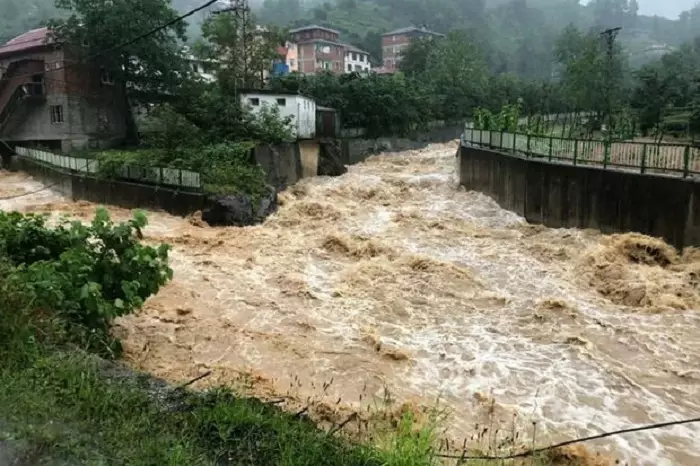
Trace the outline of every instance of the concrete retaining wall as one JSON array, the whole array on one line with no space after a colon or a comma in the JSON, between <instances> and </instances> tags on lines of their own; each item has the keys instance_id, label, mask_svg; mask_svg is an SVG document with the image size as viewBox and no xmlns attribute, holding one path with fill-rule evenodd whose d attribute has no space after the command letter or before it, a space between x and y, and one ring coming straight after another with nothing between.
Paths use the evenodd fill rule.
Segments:
<instances>
[{"instance_id":1,"label":"concrete retaining wall","mask_svg":"<svg viewBox=\"0 0 700 466\"><path fill-rule=\"evenodd\" d=\"M527 221L557 228L594 228L606 233L632 231L663 238L678 248L700 245L700 182L688 179L610 170L594 167L568 165L524 158L481 148L461 146L458 154L460 183L468 189L482 192L494 198L500 206L524 217Z\"/></svg>"},{"instance_id":2,"label":"concrete retaining wall","mask_svg":"<svg viewBox=\"0 0 700 466\"><path fill-rule=\"evenodd\" d=\"M14 157L11 168L21 170L28 173L46 185L50 185L52 189L73 200L84 200L101 204L117 206L127 208L147 208L155 210L163 210L171 214L184 216L204 208L206 199L203 193L178 191L161 187L117 181L109 181L101 179L83 176L59 170L54 167L49 167L30 159L19 157Z\"/></svg>"},{"instance_id":3,"label":"concrete retaining wall","mask_svg":"<svg viewBox=\"0 0 700 466\"><path fill-rule=\"evenodd\" d=\"M267 183L279 189L283 189L303 178L316 176L318 171L321 142L311 140L271 146L267 145L258 146L252 151L255 162L263 168L267 174Z\"/></svg>"}]
</instances>

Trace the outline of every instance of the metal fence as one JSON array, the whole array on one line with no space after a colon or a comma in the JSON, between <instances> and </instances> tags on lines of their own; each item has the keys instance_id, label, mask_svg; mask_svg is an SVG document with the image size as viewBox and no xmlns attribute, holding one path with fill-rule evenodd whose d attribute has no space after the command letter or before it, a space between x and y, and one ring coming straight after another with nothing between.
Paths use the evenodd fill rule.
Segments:
<instances>
[{"instance_id":1,"label":"metal fence","mask_svg":"<svg viewBox=\"0 0 700 466\"><path fill-rule=\"evenodd\" d=\"M585 140L492 131L465 128L462 142L520 154L528 158L542 158L552 161L561 161L578 165L591 165L637 171L641 173L659 173L687 177L700 175L700 149L689 145L658 143L628 142L611 142L600 140Z\"/></svg>"},{"instance_id":2,"label":"metal fence","mask_svg":"<svg viewBox=\"0 0 700 466\"><path fill-rule=\"evenodd\" d=\"M192 171L168 168L150 168L125 165L118 170L119 178L126 180L159 185L182 187L194 189L202 189L200 174ZM80 158L61 155L36 149L21 147L16 147L15 152L19 155L56 167L73 172L95 175L99 172L99 161L94 159Z\"/></svg>"}]
</instances>

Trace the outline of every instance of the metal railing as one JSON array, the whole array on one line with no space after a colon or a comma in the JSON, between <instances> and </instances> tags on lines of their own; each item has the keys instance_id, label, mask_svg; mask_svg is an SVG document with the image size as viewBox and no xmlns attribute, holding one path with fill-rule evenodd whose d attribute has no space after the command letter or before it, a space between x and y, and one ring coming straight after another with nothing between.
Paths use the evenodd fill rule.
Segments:
<instances>
[{"instance_id":1,"label":"metal railing","mask_svg":"<svg viewBox=\"0 0 700 466\"><path fill-rule=\"evenodd\" d=\"M118 170L119 179L144 183L168 186L181 187L193 189L202 189L200 174L192 171L160 167L148 168L125 165ZM20 155L63 170L90 175L97 175L99 171L99 161L94 159L72 157L36 149L21 147L16 147L15 152Z\"/></svg>"},{"instance_id":2,"label":"metal railing","mask_svg":"<svg viewBox=\"0 0 700 466\"><path fill-rule=\"evenodd\" d=\"M514 153L530 158L535 158L582 165L637 171L641 173L654 173L669 174L685 177L700 176L700 148L688 145L661 143L627 142L560 138L555 136L539 136L520 133L502 132L465 128L461 142Z\"/></svg>"}]
</instances>

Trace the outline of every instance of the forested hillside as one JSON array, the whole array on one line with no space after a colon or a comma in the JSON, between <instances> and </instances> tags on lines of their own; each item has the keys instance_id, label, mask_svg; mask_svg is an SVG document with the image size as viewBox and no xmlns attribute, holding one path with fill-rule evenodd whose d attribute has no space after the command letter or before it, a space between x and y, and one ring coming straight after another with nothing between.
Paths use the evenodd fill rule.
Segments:
<instances>
[{"instance_id":1,"label":"forested hillside","mask_svg":"<svg viewBox=\"0 0 700 466\"><path fill-rule=\"evenodd\" d=\"M567 25L572 23L583 30L620 26L624 27L620 39L629 53L632 65L637 66L649 61L691 39L694 31L700 30L700 9L695 14L687 13L678 20L640 15L638 0L591 0L585 7L576 0L338 0L334 1L265 0L259 14L261 21L282 24L302 25L311 22L335 28L343 33L344 39L371 52L377 58L381 57L380 34L389 30L410 25L423 25L439 32L460 29L467 29L480 44L493 72L513 72L523 76L544 78L551 76L554 40Z\"/></svg>"},{"instance_id":2,"label":"forested hillside","mask_svg":"<svg viewBox=\"0 0 700 466\"><path fill-rule=\"evenodd\" d=\"M43 22L57 15L57 10L54 6L53 0L0 0L0 42L3 43L15 36L29 29L35 28Z\"/></svg>"},{"instance_id":3,"label":"forested hillside","mask_svg":"<svg viewBox=\"0 0 700 466\"><path fill-rule=\"evenodd\" d=\"M369 51L378 64L381 57L380 34L393 29L410 25L422 25L440 32L458 29L467 31L479 45L493 73L508 72L531 78L548 78L555 72L552 55L556 38L566 26L572 23L582 30L624 26L619 40L628 53L631 66L636 68L693 39L696 31L700 31L700 7L684 12L677 20L639 15L640 6L649 8L647 0L591 0L584 6L576 0L252 0L251 4L261 22L287 26L294 26L315 23L341 30L344 40ZM31 28L37 27L50 18L61 13L54 6L54 0L0 0L0 39L4 41ZM197 38L206 13L200 13L189 19L188 36L190 40ZM200 4L200 0L172 0L173 6L181 12Z\"/></svg>"}]
</instances>

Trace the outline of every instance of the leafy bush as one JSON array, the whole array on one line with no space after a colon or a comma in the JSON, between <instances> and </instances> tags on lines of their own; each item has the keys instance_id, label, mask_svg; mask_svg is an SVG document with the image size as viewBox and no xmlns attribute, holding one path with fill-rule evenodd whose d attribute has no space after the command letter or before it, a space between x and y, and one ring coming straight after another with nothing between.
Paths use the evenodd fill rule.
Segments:
<instances>
[{"instance_id":1,"label":"leafy bush","mask_svg":"<svg viewBox=\"0 0 700 466\"><path fill-rule=\"evenodd\" d=\"M291 141L295 139L292 129L293 118L291 116L281 117L278 105L271 105L263 104L258 111L253 112L252 107L246 107L244 114L244 125L246 126L250 139L261 143L278 144Z\"/></svg>"},{"instance_id":2,"label":"leafy bush","mask_svg":"<svg viewBox=\"0 0 700 466\"><path fill-rule=\"evenodd\" d=\"M201 141L202 131L185 117L176 111L171 105L165 104L155 107L145 118L145 124L153 129L145 137L145 142L147 146L163 149L168 151L177 150L183 147L193 147L201 145Z\"/></svg>"},{"instance_id":3,"label":"leafy bush","mask_svg":"<svg viewBox=\"0 0 700 466\"><path fill-rule=\"evenodd\" d=\"M98 154L99 165L99 175L108 179L116 179L120 177L120 172L125 165L136 167L159 167L189 170L200 173L206 192L215 194L238 193L247 194L256 199L266 191L266 175L263 169L253 162L252 151L256 144L252 142L242 142L240 143L223 143L194 147L190 147L168 150L153 149L132 151L106 151Z\"/></svg>"},{"instance_id":4,"label":"leafy bush","mask_svg":"<svg viewBox=\"0 0 700 466\"><path fill-rule=\"evenodd\" d=\"M206 191L219 194L230 193L248 194L254 199L258 198L266 191L266 175L263 169L251 161L254 143L223 143L204 147L196 152L196 157L192 157L192 166L198 168L203 177Z\"/></svg>"},{"instance_id":5,"label":"leafy bush","mask_svg":"<svg viewBox=\"0 0 700 466\"><path fill-rule=\"evenodd\" d=\"M56 228L48 228L42 216L0 212L0 257L4 258L2 270L2 292L4 299L21 296L26 308L15 308L14 312L39 314L66 333L66 339L104 355L113 356L119 352L119 344L109 337L109 326L114 318L132 313L143 305L145 299L154 294L172 277L172 271L168 266L168 245L162 245L156 248L140 244L141 229L148 223L144 214L137 212L129 222L114 225L105 209L99 209L89 227L78 222L62 221Z\"/></svg>"}]
</instances>

